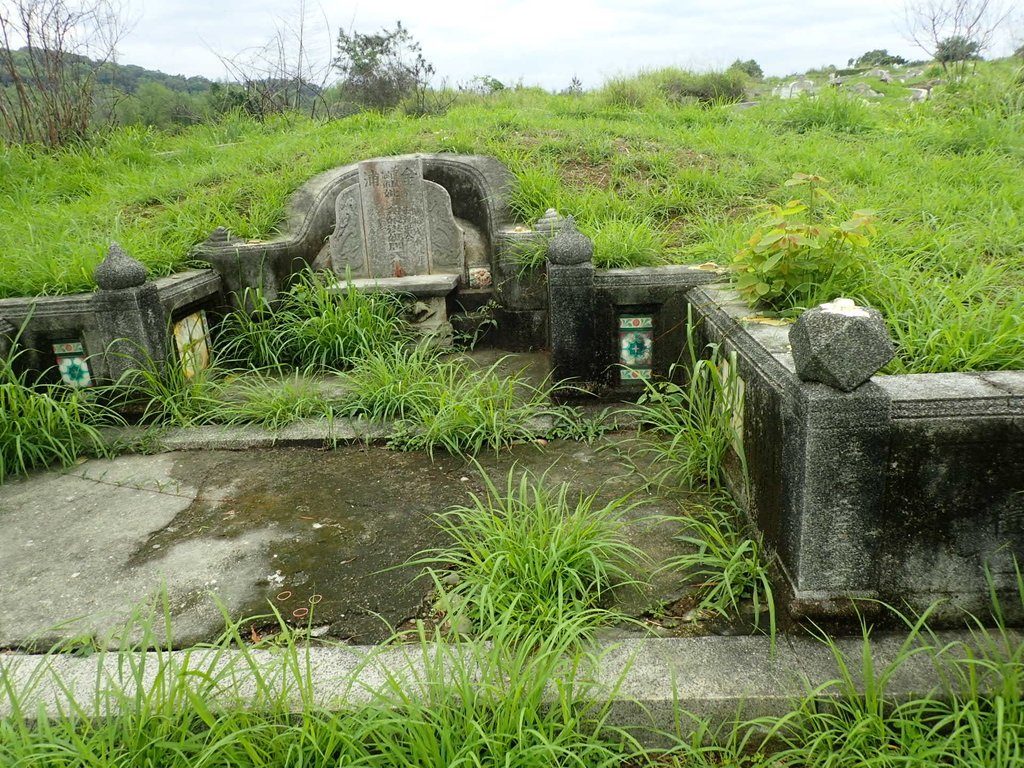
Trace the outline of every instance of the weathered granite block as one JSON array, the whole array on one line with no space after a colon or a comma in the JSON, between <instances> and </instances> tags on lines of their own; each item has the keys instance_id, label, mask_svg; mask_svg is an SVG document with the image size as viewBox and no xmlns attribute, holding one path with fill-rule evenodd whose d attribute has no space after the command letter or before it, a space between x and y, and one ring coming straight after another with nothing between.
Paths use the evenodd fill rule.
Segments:
<instances>
[{"instance_id":1,"label":"weathered granite block","mask_svg":"<svg viewBox=\"0 0 1024 768\"><path fill-rule=\"evenodd\" d=\"M584 382L595 381L596 343L594 317L595 306L594 267L592 261L593 245L590 239L577 231L574 220L570 215L559 232L550 242L547 253L548 265L549 338L552 370L556 380L572 378Z\"/></svg>"},{"instance_id":2,"label":"weathered granite block","mask_svg":"<svg viewBox=\"0 0 1024 768\"><path fill-rule=\"evenodd\" d=\"M103 340L105 366L111 378L116 381L129 371L147 365L163 366L168 347L167 332L169 318L162 306L156 284L146 282L146 268L128 255L114 242L105 259L96 269L94 275L99 289L93 296L92 302L100 336Z\"/></svg>"},{"instance_id":3,"label":"weathered granite block","mask_svg":"<svg viewBox=\"0 0 1024 768\"><path fill-rule=\"evenodd\" d=\"M791 480L786 492L799 516L790 523L786 545L797 601L806 593L848 593L852 595L876 596L878 583L876 564L885 498L890 421L890 400L884 391L869 385L848 394L811 382L799 388L788 401L783 423L785 462Z\"/></svg>"},{"instance_id":4,"label":"weathered granite block","mask_svg":"<svg viewBox=\"0 0 1024 768\"><path fill-rule=\"evenodd\" d=\"M881 313L874 309L856 306L851 299L838 299L803 313L790 330L789 338L798 377L802 380L819 382L843 391L851 391L862 384L893 358L895 351L889 338Z\"/></svg>"}]
</instances>

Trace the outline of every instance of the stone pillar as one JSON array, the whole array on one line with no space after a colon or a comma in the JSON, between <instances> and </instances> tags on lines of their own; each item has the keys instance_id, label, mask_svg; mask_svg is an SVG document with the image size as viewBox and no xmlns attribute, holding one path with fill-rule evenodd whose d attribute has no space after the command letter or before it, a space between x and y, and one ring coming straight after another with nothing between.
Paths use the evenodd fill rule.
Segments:
<instances>
[{"instance_id":1,"label":"stone pillar","mask_svg":"<svg viewBox=\"0 0 1024 768\"><path fill-rule=\"evenodd\" d=\"M163 368L168 347L167 329L169 320L160 302L156 284L146 281L147 275L146 269L141 263L127 255L117 243L112 243L105 259L95 270L94 277L99 287L92 300L99 333L104 347L104 361L109 379L116 381L131 369L154 366Z\"/></svg>"},{"instance_id":2,"label":"stone pillar","mask_svg":"<svg viewBox=\"0 0 1024 768\"><path fill-rule=\"evenodd\" d=\"M786 471L791 473L790 502L796 514L790 521L784 557L795 587L790 609L792 615L819 615L850 610L833 596L843 594L851 598L876 598L880 539L882 535L891 424L890 397L869 378L893 357L894 351L880 312L856 305L853 301L841 298L804 312L788 333L797 375L802 381L795 409L786 428Z\"/></svg>"},{"instance_id":3,"label":"stone pillar","mask_svg":"<svg viewBox=\"0 0 1024 768\"><path fill-rule=\"evenodd\" d=\"M17 334L17 328L11 323L4 318L0 316L0 359L7 358L14 346L14 340Z\"/></svg>"},{"instance_id":4,"label":"stone pillar","mask_svg":"<svg viewBox=\"0 0 1024 768\"><path fill-rule=\"evenodd\" d=\"M793 581L794 592L789 611L797 616L848 612L850 605L835 599L836 594L851 598L877 598L878 554L883 527L891 422L889 397L876 385L869 383L848 394L817 383L804 383L799 388L793 410L785 416L783 454L787 513L782 532L782 557Z\"/></svg>"},{"instance_id":5,"label":"stone pillar","mask_svg":"<svg viewBox=\"0 0 1024 768\"><path fill-rule=\"evenodd\" d=\"M573 379L586 383L595 381L596 346L594 266L592 261L593 247L591 240L577 230L573 217L569 216L556 236L551 240L547 252L549 319L549 340L554 380Z\"/></svg>"}]
</instances>

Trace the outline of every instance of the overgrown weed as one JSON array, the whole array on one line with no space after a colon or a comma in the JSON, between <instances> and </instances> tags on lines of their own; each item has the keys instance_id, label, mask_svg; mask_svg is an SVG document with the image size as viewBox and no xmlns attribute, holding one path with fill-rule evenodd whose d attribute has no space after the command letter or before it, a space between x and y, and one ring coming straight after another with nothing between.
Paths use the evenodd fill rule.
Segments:
<instances>
[{"instance_id":1,"label":"overgrown weed","mask_svg":"<svg viewBox=\"0 0 1024 768\"><path fill-rule=\"evenodd\" d=\"M340 284L333 275L304 270L297 275L293 285L271 303L258 291L250 292L243 298L248 310L232 312L225 320L221 335L221 357L230 364L259 368L285 368L311 372L344 370L367 355L387 346L401 344L409 338L408 328L403 319L403 307L399 298L393 294L360 292L349 285Z\"/></svg>"},{"instance_id":2,"label":"overgrown weed","mask_svg":"<svg viewBox=\"0 0 1024 768\"><path fill-rule=\"evenodd\" d=\"M641 454L649 460L652 473L649 482L661 488L698 487L713 489L721 487L723 480L723 461L730 450L736 451L742 466L744 460L739 430L743 393L738 376L736 352L723 355L716 344L709 344L710 357L698 357L692 316L687 327L691 329L688 344L690 363L683 373L686 380L682 385L669 381L647 381L643 392L630 412L640 428ZM673 367L672 376L679 374L679 367Z\"/></svg>"},{"instance_id":3,"label":"overgrown weed","mask_svg":"<svg viewBox=\"0 0 1024 768\"><path fill-rule=\"evenodd\" d=\"M68 467L82 456L94 455L103 456L110 454L100 429L122 423L116 412L99 401L94 392L57 385L32 385L25 374L14 371L16 353L0 359L0 484L9 478L55 463Z\"/></svg>"},{"instance_id":4,"label":"overgrown weed","mask_svg":"<svg viewBox=\"0 0 1024 768\"><path fill-rule=\"evenodd\" d=\"M790 713L769 724L768 738L778 740L781 748L772 756L771 765L839 766L853 764L886 768L909 765L952 765L981 768L1024 764L1024 647L1008 630L1003 618L1003 609L993 591L992 617L995 627L978 617L967 617L971 632L971 641L943 641L927 624L937 604L919 614L906 614L887 606L902 622L908 633L891 659L879 668L870 627L863 621L858 657L850 658L838 642L823 634L819 636L836 662L837 676L808 690ZM896 696L891 689L895 681L919 657L927 658L936 673L936 686L930 693L909 698ZM1017 592L1024 608L1024 579L1017 564Z\"/></svg>"},{"instance_id":5,"label":"overgrown weed","mask_svg":"<svg viewBox=\"0 0 1024 768\"><path fill-rule=\"evenodd\" d=\"M488 637L493 625L507 630L511 622L524 634L554 632L567 619L593 625L619 618L604 605L612 587L635 583L646 555L623 538L624 516L633 506L627 496L599 506L596 494L574 494L564 482L553 488L546 475L539 477L513 466L500 487L478 466L486 488L483 496L471 494L471 503L448 510L437 517L440 526L454 542L450 548L420 554L415 562L428 565L448 607L458 616L465 616L483 637ZM447 587L440 577L449 569L455 572L455 584Z\"/></svg>"},{"instance_id":6,"label":"overgrown weed","mask_svg":"<svg viewBox=\"0 0 1024 768\"><path fill-rule=\"evenodd\" d=\"M687 506L683 532L674 537L687 546L687 552L669 559L660 568L664 570L678 571L689 582L696 584L697 611L725 618L740 615L743 603L752 602L754 627L761 629L762 613L766 613L768 621L767 631L774 647L777 630L777 622L774 593L770 575L770 558L759 534L748 535L745 530L745 513L726 492L719 491L706 503Z\"/></svg>"},{"instance_id":7,"label":"overgrown weed","mask_svg":"<svg viewBox=\"0 0 1024 768\"><path fill-rule=\"evenodd\" d=\"M423 345L417 347L384 349L360 362L347 376L351 394L341 403L340 412L350 416L363 417L376 422L391 421L394 432L388 445L403 450L425 450L432 455L437 448L453 454L473 455L485 449L496 450L518 443L531 441L546 430L546 417L551 409L551 394L555 385L531 385L521 373L499 371L504 361L500 360L482 370L473 370L464 359L442 357L439 350Z\"/></svg>"}]
</instances>

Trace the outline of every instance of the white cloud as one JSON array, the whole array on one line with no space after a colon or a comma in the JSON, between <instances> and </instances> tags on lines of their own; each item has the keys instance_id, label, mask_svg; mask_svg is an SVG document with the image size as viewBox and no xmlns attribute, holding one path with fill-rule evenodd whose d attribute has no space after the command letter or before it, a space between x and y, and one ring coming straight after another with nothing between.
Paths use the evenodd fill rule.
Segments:
<instances>
[{"instance_id":1,"label":"white cloud","mask_svg":"<svg viewBox=\"0 0 1024 768\"><path fill-rule=\"evenodd\" d=\"M450 0L439 2L404 0L351 3L327 0L320 6L307 2L307 32L313 36L322 60L328 60L339 25L364 32L393 27L399 19L421 45L424 55L449 82L463 82L484 73L509 83L519 80L553 89L564 88L575 74L590 88L612 75L671 65L701 69L725 67L735 58L755 58L769 74L781 75L831 63L838 65L870 49L884 48L912 59L922 56L898 30L902 6L887 0L833 0L829 2L722 0L715 2L670 2L663 0L635 0L627 6L619 0L518 0ZM269 41L283 23L295 24L302 0L226 0L149 2L141 10L134 30L121 46L121 61L175 73L224 77L224 69L215 53L228 56Z\"/></svg>"}]
</instances>

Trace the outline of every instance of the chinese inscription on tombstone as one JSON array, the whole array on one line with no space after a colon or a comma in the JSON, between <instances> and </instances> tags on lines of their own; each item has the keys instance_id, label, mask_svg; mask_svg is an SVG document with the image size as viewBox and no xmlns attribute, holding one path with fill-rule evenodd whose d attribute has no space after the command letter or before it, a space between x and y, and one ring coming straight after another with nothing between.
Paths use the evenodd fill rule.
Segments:
<instances>
[{"instance_id":1,"label":"chinese inscription on tombstone","mask_svg":"<svg viewBox=\"0 0 1024 768\"><path fill-rule=\"evenodd\" d=\"M330 239L331 267L341 276L349 269L354 276L391 277L437 273L465 273L463 232L455 221L448 192L438 184L423 179L421 161L418 157L364 161L358 164L358 184L341 192L337 197L335 230Z\"/></svg>"}]
</instances>

